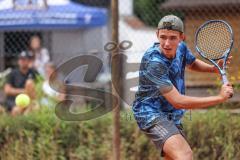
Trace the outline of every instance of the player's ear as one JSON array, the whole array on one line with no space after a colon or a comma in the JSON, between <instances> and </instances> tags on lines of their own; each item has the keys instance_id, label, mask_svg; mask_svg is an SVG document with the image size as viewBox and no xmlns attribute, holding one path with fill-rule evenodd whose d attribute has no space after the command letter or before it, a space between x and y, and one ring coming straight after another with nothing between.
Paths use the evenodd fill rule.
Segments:
<instances>
[{"instance_id":1,"label":"player's ear","mask_svg":"<svg viewBox=\"0 0 240 160\"><path fill-rule=\"evenodd\" d=\"M184 33L180 33L180 39L183 41L185 41L186 37Z\"/></svg>"}]
</instances>

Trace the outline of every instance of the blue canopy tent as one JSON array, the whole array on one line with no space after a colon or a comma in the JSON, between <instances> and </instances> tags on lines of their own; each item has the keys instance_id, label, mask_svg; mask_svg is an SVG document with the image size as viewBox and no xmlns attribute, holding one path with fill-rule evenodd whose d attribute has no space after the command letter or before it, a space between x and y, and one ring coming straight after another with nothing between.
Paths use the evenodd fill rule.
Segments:
<instances>
[{"instance_id":1,"label":"blue canopy tent","mask_svg":"<svg viewBox=\"0 0 240 160\"><path fill-rule=\"evenodd\" d=\"M42 7L43 8L27 8L23 9L23 8L19 9L15 7L11 0L0 0L0 29L5 31L9 30L38 29L74 29L94 27L106 25L107 21L107 10L102 8L91 7L83 5L66 0L48 0L47 3L48 4L46 8ZM24 6L24 3L29 0L16 0L17 4ZM37 3L35 4L38 5L39 0L33 0L33 3Z\"/></svg>"},{"instance_id":2,"label":"blue canopy tent","mask_svg":"<svg viewBox=\"0 0 240 160\"><path fill-rule=\"evenodd\" d=\"M47 7L42 6L43 0L31 0L33 4L29 5L29 0L15 0L15 5L13 0L0 0L0 43L0 57L5 57L0 60L0 72L11 61L11 55L15 55L26 48L30 35L33 33L41 34L43 41L43 45L50 50L52 60L57 64L73 56L77 56L81 53L85 53L88 51L96 50L101 51L104 45L108 40L109 34L108 15L107 9L87 6L72 2L68 0L47 0ZM99 56L100 57L106 57L107 53Z\"/></svg>"}]
</instances>

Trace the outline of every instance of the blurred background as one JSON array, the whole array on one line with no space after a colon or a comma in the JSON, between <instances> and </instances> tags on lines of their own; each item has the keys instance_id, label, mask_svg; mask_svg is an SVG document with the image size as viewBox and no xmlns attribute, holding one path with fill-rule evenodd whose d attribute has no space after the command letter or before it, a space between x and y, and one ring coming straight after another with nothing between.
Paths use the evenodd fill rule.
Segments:
<instances>
[{"instance_id":1,"label":"blurred background","mask_svg":"<svg viewBox=\"0 0 240 160\"><path fill-rule=\"evenodd\" d=\"M235 95L226 105L222 105L221 109L225 110L227 107L233 113L238 115L239 99L240 101L239 92L240 72L239 68L240 60L239 56L240 36L240 0L119 0L118 5L118 10L112 10L111 5L113 1L109 0L0 0L0 104L4 105L5 95L3 90L6 78L10 71L18 66L17 60L20 53L31 49L31 37L36 36L40 37L41 47L47 50L49 54L49 60L57 66L60 66L77 56L90 55L95 56L100 59L103 63L96 80L92 83L83 81L87 68L86 66L79 66L66 77L66 81L77 86L86 86L94 88L99 88L111 92L112 84L111 66L113 65L111 59L112 52L104 50L104 47L107 43L112 41L112 32L118 30L117 38L119 43L126 41L132 42L132 46L125 50L120 48L118 54L127 56L118 67L120 71L122 83L118 86L123 90L121 107L125 113L120 113L123 123L128 127L121 130L121 137L127 135L131 138L121 139L122 143L128 143L129 146L123 144L121 153L122 159L159 159L156 152L147 152L141 155L141 151L145 150L152 145L136 130L131 130L131 125L136 125L132 122L130 123L126 118L130 117L131 121L134 121L129 113L138 84L138 70L141 59L145 51L157 41L156 33L156 28L159 21L164 15L173 14L179 16L184 23L187 45L195 56L201 58L195 50L194 39L197 28L207 20L216 19L224 20L232 26L234 34L234 45L232 49L233 60L228 69L229 79L235 86ZM211 134L212 141L202 142L195 142L193 137L200 133L202 139L206 139L207 135L202 133L206 131L196 132L191 132L191 129L196 128L193 124L203 125L207 120L211 119L211 113L204 122L194 122L191 126L194 128L188 128L188 135L191 139L196 150L203 145L206 144L211 147L196 151L196 159L207 159L208 155L212 159L236 159L237 151L235 143L239 142L238 134L239 136L240 126L234 123L236 128L232 139L222 139L230 133L231 128L218 139L214 139L214 134ZM215 74L207 74L187 71L186 76L187 95L196 96L206 96L218 93L221 80L219 76ZM96 144L101 142L100 138L98 142L90 141L95 144L92 146L85 142L81 144L88 151L84 154L78 144L72 144L71 137L69 137L68 141L62 145L63 159L113 159L109 150L111 145L102 148ZM77 129L71 126L66 134L78 130L78 133L82 135L80 127L85 128L83 135L92 132L95 134L101 134L105 130L95 131L93 126L98 126L100 122L94 122L94 124L80 124ZM77 105L81 104L86 107L90 100L83 96L72 95L71 99L75 99ZM112 24L113 17L114 12L119 14L118 26L114 28ZM0 136L0 148L6 143L5 139L9 132L4 132ZM78 150L64 150L68 144L79 147ZM95 155L88 146L94 147L99 147ZM216 133L220 132L221 127L217 128L219 124L215 122L212 127L216 126ZM10 159L7 153L1 153L0 156ZM224 113L222 116L228 120L230 115ZM2 131L6 131L6 125L2 125ZM200 114L205 115L205 110L200 110ZM64 123L61 129L64 133L64 128L67 124ZM224 149L224 141L227 143L228 148ZM108 136L106 139L106 143L110 143ZM213 111L213 115L218 116L217 112ZM48 159L58 159L54 156ZM108 128L107 131L111 132L112 128ZM38 123L39 119L32 119ZM25 156L20 154L19 159ZM103 97L103 99L109 99L109 97ZM104 124L108 120L102 120ZM133 141L139 138L139 142ZM92 126L89 129L86 125ZM230 127L226 123L226 127ZM130 132L134 132L133 136ZM52 119L48 117L45 119Z\"/></svg>"}]
</instances>

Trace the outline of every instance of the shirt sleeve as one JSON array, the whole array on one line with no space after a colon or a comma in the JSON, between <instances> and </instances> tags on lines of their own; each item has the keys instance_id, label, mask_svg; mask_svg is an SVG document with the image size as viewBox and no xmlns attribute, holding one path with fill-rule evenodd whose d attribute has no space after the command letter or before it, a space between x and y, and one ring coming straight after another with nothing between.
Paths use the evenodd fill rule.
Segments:
<instances>
[{"instance_id":1,"label":"shirt sleeve","mask_svg":"<svg viewBox=\"0 0 240 160\"><path fill-rule=\"evenodd\" d=\"M36 71L38 70L32 69L30 71L29 70L28 79L32 79L36 81L40 79L37 78L41 78L40 74Z\"/></svg>"},{"instance_id":2,"label":"shirt sleeve","mask_svg":"<svg viewBox=\"0 0 240 160\"><path fill-rule=\"evenodd\" d=\"M190 65L191 64L196 60L196 58L192 53L189 48L185 45L185 49L186 53L185 51L186 57L186 64Z\"/></svg>"},{"instance_id":3,"label":"shirt sleeve","mask_svg":"<svg viewBox=\"0 0 240 160\"><path fill-rule=\"evenodd\" d=\"M145 75L148 80L149 80L155 85L159 88L161 93L165 93L171 90L173 85L169 78L169 70L163 62L154 61L150 61L146 66Z\"/></svg>"},{"instance_id":4,"label":"shirt sleeve","mask_svg":"<svg viewBox=\"0 0 240 160\"><path fill-rule=\"evenodd\" d=\"M42 49L42 54L43 58L42 56L43 59L42 60L44 64L48 62L49 62L50 59L48 50L45 48Z\"/></svg>"},{"instance_id":5,"label":"shirt sleeve","mask_svg":"<svg viewBox=\"0 0 240 160\"><path fill-rule=\"evenodd\" d=\"M14 81L14 75L13 71L10 71L12 72L7 75L5 84L8 84L13 85Z\"/></svg>"}]
</instances>

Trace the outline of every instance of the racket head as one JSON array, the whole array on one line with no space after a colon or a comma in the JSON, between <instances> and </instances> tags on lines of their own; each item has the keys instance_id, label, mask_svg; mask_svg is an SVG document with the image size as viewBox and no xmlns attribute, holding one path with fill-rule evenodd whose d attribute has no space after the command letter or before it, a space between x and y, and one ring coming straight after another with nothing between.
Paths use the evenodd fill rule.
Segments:
<instances>
[{"instance_id":1,"label":"racket head","mask_svg":"<svg viewBox=\"0 0 240 160\"><path fill-rule=\"evenodd\" d=\"M195 35L195 43L196 49L199 54L206 59L215 61L223 58L227 59L228 56L233 45L233 32L231 26L226 22L222 20L211 20L204 23L204 24L199 27Z\"/></svg>"}]
</instances>

